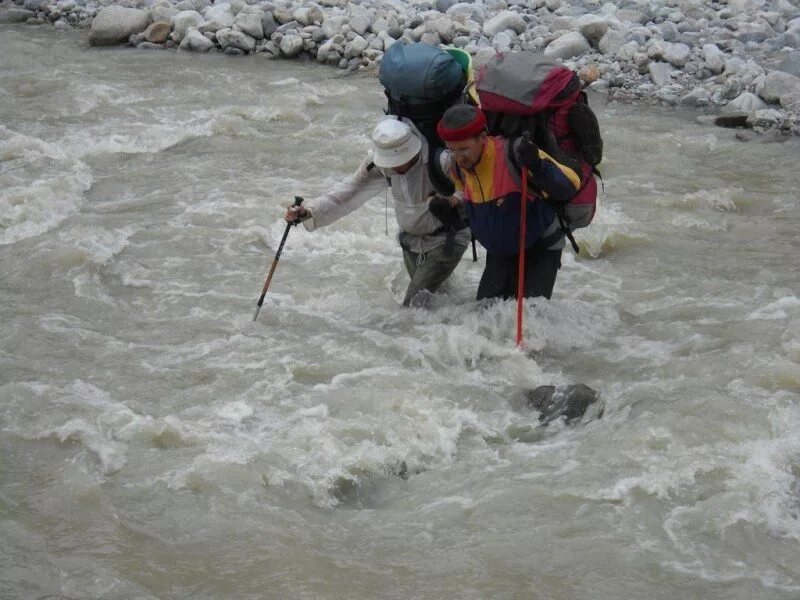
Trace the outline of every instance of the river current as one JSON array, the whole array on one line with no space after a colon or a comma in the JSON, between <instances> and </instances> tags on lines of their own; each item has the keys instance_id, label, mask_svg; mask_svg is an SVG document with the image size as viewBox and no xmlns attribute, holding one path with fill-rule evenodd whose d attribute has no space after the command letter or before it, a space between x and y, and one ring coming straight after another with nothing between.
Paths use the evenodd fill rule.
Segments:
<instances>
[{"instance_id":1,"label":"river current","mask_svg":"<svg viewBox=\"0 0 800 600\"><path fill-rule=\"evenodd\" d=\"M607 104L594 99L605 138L604 195L595 223L576 234L582 254L567 249L552 300L527 302L524 353L514 347L515 303L478 307L473 299L483 265L466 254L452 281L423 308L401 308L406 282L391 208L381 196L325 230L292 229L257 324L251 315L283 230L282 209L296 195L312 198L354 170L369 146L369 133L385 104L377 79L302 62L124 49L89 49L85 32L5 25L0 30L0 598L34 600L54 593L74 600L271 599L787 599L800 597L800 236L800 140L739 142L732 131L696 123L693 114ZM523 400L524 389L579 381L599 390L605 406L602 418L541 428Z\"/></svg>"}]
</instances>

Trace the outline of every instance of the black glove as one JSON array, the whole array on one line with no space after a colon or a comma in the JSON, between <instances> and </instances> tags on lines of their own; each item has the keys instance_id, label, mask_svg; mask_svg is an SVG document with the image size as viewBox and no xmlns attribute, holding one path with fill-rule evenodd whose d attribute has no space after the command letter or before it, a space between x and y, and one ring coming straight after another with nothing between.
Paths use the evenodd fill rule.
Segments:
<instances>
[{"instance_id":1,"label":"black glove","mask_svg":"<svg viewBox=\"0 0 800 600\"><path fill-rule=\"evenodd\" d=\"M433 192L429 196L429 210L433 216L437 218L445 226L452 224L454 224L458 217L457 211L452 207L448 198Z\"/></svg>"},{"instance_id":2,"label":"black glove","mask_svg":"<svg viewBox=\"0 0 800 600\"><path fill-rule=\"evenodd\" d=\"M514 141L513 146L514 158L520 168L536 169L540 166L539 148L530 138L529 132L525 131L521 136Z\"/></svg>"}]
</instances>

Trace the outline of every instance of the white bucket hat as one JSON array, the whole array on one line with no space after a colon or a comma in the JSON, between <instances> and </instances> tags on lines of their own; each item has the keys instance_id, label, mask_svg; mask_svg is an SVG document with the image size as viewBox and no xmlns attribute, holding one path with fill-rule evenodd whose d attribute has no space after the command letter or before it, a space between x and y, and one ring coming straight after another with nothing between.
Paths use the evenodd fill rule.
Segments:
<instances>
[{"instance_id":1,"label":"white bucket hat","mask_svg":"<svg viewBox=\"0 0 800 600\"><path fill-rule=\"evenodd\" d=\"M397 119L384 119L378 123L372 134L374 149L373 161L376 166L382 168L392 168L400 166L412 160L421 150L422 144L420 139L410 126Z\"/></svg>"}]
</instances>

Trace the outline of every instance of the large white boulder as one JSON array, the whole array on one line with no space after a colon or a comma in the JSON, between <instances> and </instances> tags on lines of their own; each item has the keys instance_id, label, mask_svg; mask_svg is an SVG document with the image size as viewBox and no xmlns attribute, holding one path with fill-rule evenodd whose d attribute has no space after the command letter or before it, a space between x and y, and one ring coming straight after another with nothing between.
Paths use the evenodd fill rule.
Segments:
<instances>
[{"instance_id":1,"label":"large white boulder","mask_svg":"<svg viewBox=\"0 0 800 600\"><path fill-rule=\"evenodd\" d=\"M193 28L197 29L205 22L203 17L197 11L192 10L182 11L173 16L170 20L173 26L172 38L177 42L181 42L189 29Z\"/></svg>"},{"instance_id":2,"label":"large white boulder","mask_svg":"<svg viewBox=\"0 0 800 600\"><path fill-rule=\"evenodd\" d=\"M504 11L499 13L484 23L483 28L484 34L490 38L502 31L510 29L519 34L523 33L527 27L521 16L517 13L509 11Z\"/></svg>"},{"instance_id":3,"label":"large white boulder","mask_svg":"<svg viewBox=\"0 0 800 600\"><path fill-rule=\"evenodd\" d=\"M591 14L586 14L577 18L572 24L573 28L579 32L594 46L596 46L608 30L611 24L610 20Z\"/></svg>"},{"instance_id":4,"label":"large white boulder","mask_svg":"<svg viewBox=\"0 0 800 600\"><path fill-rule=\"evenodd\" d=\"M235 17L229 3L219 3L206 8L203 14L206 22L199 28L201 32L215 32L219 30L232 27L235 21Z\"/></svg>"},{"instance_id":5,"label":"large white boulder","mask_svg":"<svg viewBox=\"0 0 800 600\"><path fill-rule=\"evenodd\" d=\"M89 38L89 43L93 46L112 45L126 42L134 34L143 32L149 23L149 14L145 11L113 5L100 10L92 22Z\"/></svg>"},{"instance_id":6,"label":"large white boulder","mask_svg":"<svg viewBox=\"0 0 800 600\"><path fill-rule=\"evenodd\" d=\"M235 23L236 28L237 28L256 40L260 40L265 37L263 23L262 24L263 13L259 12L247 13L241 12L236 16Z\"/></svg>"},{"instance_id":7,"label":"large white boulder","mask_svg":"<svg viewBox=\"0 0 800 600\"><path fill-rule=\"evenodd\" d=\"M789 73L775 70L769 72L764 79L763 83L757 91L759 96L768 103L778 103L783 96L800 93L800 78Z\"/></svg>"},{"instance_id":8,"label":"large white boulder","mask_svg":"<svg viewBox=\"0 0 800 600\"><path fill-rule=\"evenodd\" d=\"M237 29L229 28L217 30L216 35L217 42L223 50L230 47L240 49L246 52L252 52L255 48L255 40L244 32Z\"/></svg>"},{"instance_id":9,"label":"large white boulder","mask_svg":"<svg viewBox=\"0 0 800 600\"><path fill-rule=\"evenodd\" d=\"M591 46L584 36L577 32L570 32L552 41L544 50L544 55L553 58L568 59L579 55L590 50Z\"/></svg>"}]
</instances>

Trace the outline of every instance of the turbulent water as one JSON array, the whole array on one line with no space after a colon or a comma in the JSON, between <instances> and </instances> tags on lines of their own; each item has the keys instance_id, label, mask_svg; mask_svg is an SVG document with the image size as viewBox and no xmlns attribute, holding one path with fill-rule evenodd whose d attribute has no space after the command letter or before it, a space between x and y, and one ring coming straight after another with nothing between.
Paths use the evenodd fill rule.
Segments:
<instances>
[{"instance_id":1,"label":"turbulent water","mask_svg":"<svg viewBox=\"0 0 800 600\"><path fill-rule=\"evenodd\" d=\"M311 64L123 49L89 50L85 33L13 26L0 32L0 598L32 600L55 593L73 599L439 599L800 598L800 305L798 207L800 143L736 142L732 132L696 124L692 115L597 104L606 140L605 195L596 223L578 233L582 256L567 251L552 301L531 300L526 307L525 353L514 348L515 306L511 301L480 308L473 300L483 264L466 255L450 285L424 308L400 308L407 282L383 196L323 231L292 230L257 324L251 321L255 303L282 233L281 210L297 194L312 198L354 169L369 146L368 134L384 103L377 80ZM521 392L542 384L583 382L599 390L606 405L602 419L540 429Z\"/></svg>"}]
</instances>

